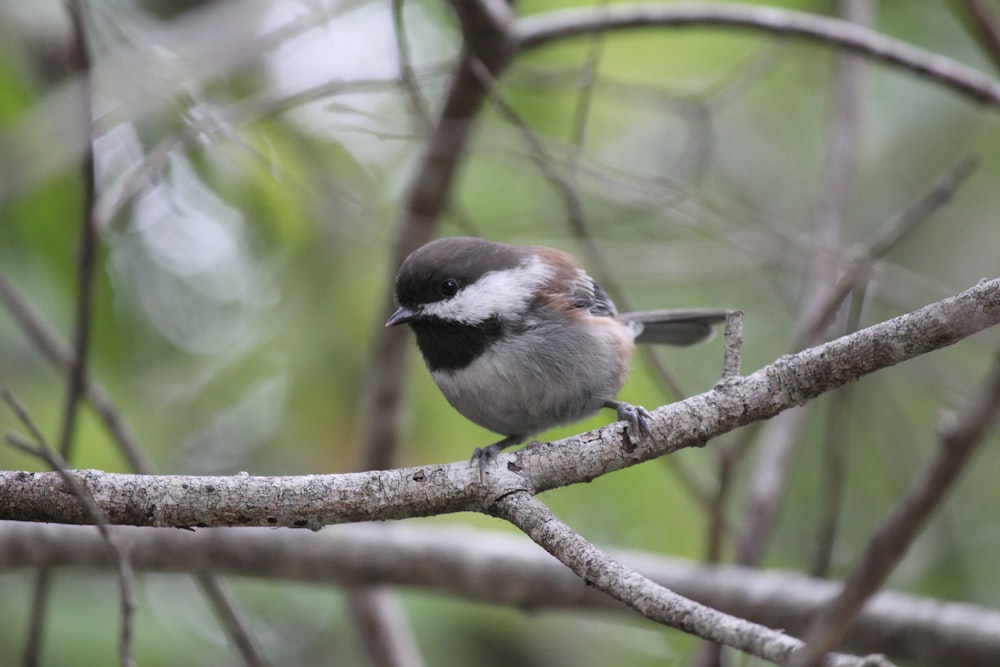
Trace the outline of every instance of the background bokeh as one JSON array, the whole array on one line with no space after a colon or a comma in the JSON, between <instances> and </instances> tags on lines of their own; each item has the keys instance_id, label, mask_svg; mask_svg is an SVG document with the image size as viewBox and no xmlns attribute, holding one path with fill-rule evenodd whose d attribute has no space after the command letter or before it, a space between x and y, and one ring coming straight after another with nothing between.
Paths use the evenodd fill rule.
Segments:
<instances>
[{"instance_id":1,"label":"background bokeh","mask_svg":"<svg viewBox=\"0 0 1000 667\"><path fill-rule=\"evenodd\" d=\"M361 459L365 381L392 274L390 258L396 219L427 134L399 81L400 62L390 3L283 0L274 2L104 0L88 3L88 40L94 63L95 148L101 233L90 363L161 473L301 475L356 470ZM654 29L569 41L520 56L497 84L505 101L532 131L579 198L588 234L630 307L741 307L746 312L744 370L751 371L790 351L827 166L836 52L814 43L733 29ZM878 262L866 293L860 324L872 324L957 292L1000 270L1000 128L997 111L909 73L870 63L864 73L857 169L846 208L845 249L859 248L964 155L977 154L980 166L957 193ZM65 340L71 333L76 296L76 249L82 217L80 87L72 62L70 25L62 2L0 0L0 271ZM842 430L848 466L841 524L833 553L833 575L841 574L937 446L937 422L973 397L1000 336L993 331L858 382ZM428 664L532 665L686 665L698 642L627 615L532 614L410 591L402 596ZM554 512L593 542L700 559L705 554L706 512L678 480L676 466L710 489L719 464L712 445L544 495ZM558 246L593 262L590 246L568 225L564 201L536 164L537 150L505 113L486 107L438 235L477 234L497 240ZM920 595L1000 606L999 438L994 435L889 584ZM341 592L278 582L236 581L237 594L275 665L364 664ZM193 582L184 576L144 575L137 579L136 649L140 664L220 665L238 662ZM115 582L109 573L65 571L56 575L45 664L104 665L114 661L117 631ZM407 368L400 466L462 459L495 436L465 421L446 404L414 353ZM766 566L809 570L822 498L825 401L814 403ZM996 68L950 2L878 3L877 29L995 76ZM13 390L48 436L56 438L65 394L63 375L48 364L5 311L0 310L0 384ZM416 77L431 117L438 111L460 44L457 22L444 2L409 0L403 14ZM17 661L29 618L32 572L0 572L0 664ZM719 339L701 347L656 353L688 394L708 390L719 376L723 346ZM84 410L72 465L126 472L127 463L93 414ZM652 407L675 400L639 355L622 399ZM0 446L0 468L39 470L39 462ZM500 521L474 514L427 519L511 531ZM767 4L825 14L837 11L832 1L792 0ZM731 520L738 520L749 463L733 478ZM542 436L557 438L608 423L605 415ZM552 9L556 2L518 2L518 16ZM0 429L20 429L11 414L0 409Z\"/></svg>"}]
</instances>

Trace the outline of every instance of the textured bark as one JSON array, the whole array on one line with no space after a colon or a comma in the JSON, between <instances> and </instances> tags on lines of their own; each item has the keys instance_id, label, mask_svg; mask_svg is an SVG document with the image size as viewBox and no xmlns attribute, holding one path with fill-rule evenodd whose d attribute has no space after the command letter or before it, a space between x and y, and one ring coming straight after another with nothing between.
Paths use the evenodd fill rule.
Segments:
<instances>
[{"instance_id":1,"label":"textured bark","mask_svg":"<svg viewBox=\"0 0 1000 667\"><path fill-rule=\"evenodd\" d=\"M276 526L318 528L327 524L424 516L461 511L488 511L494 499L516 490L536 492L577 483L687 447L703 446L712 438L752 422L766 419L864 375L949 345L1000 322L1000 279L986 280L958 295L834 341L781 359L745 378L727 379L710 391L653 411L653 439L632 443L621 423L553 443L534 443L517 452L498 456L482 483L466 462L360 473L292 477L123 475L96 471L76 472L110 523L144 526ZM0 472L0 519L89 524L90 518L57 473Z\"/></svg>"}]
</instances>

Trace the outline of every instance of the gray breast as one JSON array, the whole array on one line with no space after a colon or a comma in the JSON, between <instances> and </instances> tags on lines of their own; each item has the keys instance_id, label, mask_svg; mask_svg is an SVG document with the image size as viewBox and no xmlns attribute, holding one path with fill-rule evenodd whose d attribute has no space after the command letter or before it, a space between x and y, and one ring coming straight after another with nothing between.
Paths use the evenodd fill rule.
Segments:
<instances>
[{"instance_id":1,"label":"gray breast","mask_svg":"<svg viewBox=\"0 0 1000 667\"><path fill-rule=\"evenodd\" d=\"M502 435L532 435L553 427L574 422L590 416L615 397L625 379L627 362L621 353L622 338L612 329L599 328L596 335L567 329L554 323L538 322L515 338L503 337L461 371L439 370L431 374L450 404L471 421Z\"/></svg>"}]
</instances>

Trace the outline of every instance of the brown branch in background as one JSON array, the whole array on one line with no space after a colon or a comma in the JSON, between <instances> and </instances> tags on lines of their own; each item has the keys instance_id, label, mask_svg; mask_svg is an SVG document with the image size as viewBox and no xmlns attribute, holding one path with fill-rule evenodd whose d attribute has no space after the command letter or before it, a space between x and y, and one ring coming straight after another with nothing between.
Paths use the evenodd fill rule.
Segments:
<instances>
[{"instance_id":1,"label":"brown branch in background","mask_svg":"<svg viewBox=\"0 0 1000 667\"><path fill-rule=\"evenodd\" d=\"M978 166L979 158L973 155L964 155L934 181L925 192L896 215L884 222L874 234L872 240L848 265L834 287L820 297L821 305L813 310L811 319L801 322L795 335L795 349L801 349L809 345L831 321L844 300L852 290L862 288L875 264L919 225L950 200Z\"/></svg>"},{"instance_id":2,"label":"brown branch in background","mask_svg":"<svg viewBox=\"0 0 1000 667\"><path fill-rule=\"evenodd\" d=\"M832 564L834 547L840 520L846 478L848 435L854 392L852 384L833 391L826 407L822 454L822 486L816 530L815 550L811 572L813 576L822 577L828 576ZM858 289L853 294L844 334L851 334L859 328L865 297L864 289Z\"/></svg>"},{"instance_id":3,"label":"brown branch in background","mask_svg":"<svg viewBox=\"0 0 1000 667\"><path fill-rule=\"evenodd\" d=\"M368 660L368 664L374 667L422 667L425 663L408 619L394 590L382 587L366 587L349 596L350 608Z\"/></svg>"},{"instance_id":4,"label":"brown branch in background","mask_svg":"<svg viewBox=\"0 0 1000 667\"><path fill-rule=\"evenodd\" d=\"M398 222L390 269L393 273L411 251L429 241L440 217L448 207L454 178L465 154L484 94L484 88L471 68L473 62L495 75L505 66L511 54L508 27L511 17L508 8L486 3L457 1L452 4L462 24L463 48L440 118L428 138L425 156L417 170ZM393 466L398 445L403 382L410 347L403 331L396 328L379 327L365 393L365 440L361 464L363 470L385 469ZM351 609L368 655L376 667L405 667L422 664L423 660L405 617L398 608L398 601L385 591L364 589L350 595ZM429 127L429 117L413 78L402 18L403 6L397 0L393 8L403 78L415 115ZM387 317L392 309L391 295L381 312Z\"/></svg>"},{"instance_id":5,"label":"brown branch in background","mask_svg":"<svg viewBox=\"0 0 1000 667\"><path fill-rule=\"evenodd\" d=\"M851 197L861 150L861 114L865 63L854 53L839 53L836 58L832 120L827 141L827 164L815 226L797 319L797 329L803 328L803 323L817 321L816 311L821 308L823 297L836 282L842 251L846 211ZM771 538L811 407L805 407L785 413L761 428L759 440L762 444L748 486L738 550L738 562L745 565L758 564ZM873 20L874 10L870 0L841 0L840 7L847 25L866 29ZM821 330L817 329L813 338L793 343L793 352L821 342Z\"/></svg>"},{"instance_id":6,"label":"brown branch in background","mask_svg":"<svg viewBox=\"0 0 1000 667\"><path fill-rule=\"evenodd\" d=\"M128 422L101 383L90 377L86 370L86 355L91 307L79 308L81 302L92 298L92 289L84 289L89 283L92 287L98 230L93 214L96 198L92 151L88 149L84 167L87 196L83 203L85 213L84 234L80 249L80 288L75 345L76 353L72 352L55 330L38 314L5 276L0 275L0 300L26 337L52 365L66 373L68 386L75 387L80 383L73 402L77 404L82 396L90 403L133 470L141 474L154 474L155 468ZM203 573L194 575L223 626L227 630L247 667L258 667L266 664L261 651L251 633L244 614L238 607L230 591L211 573ZM25 651L25 664L38 664L44 619L44 603L51 580L47 573L40 572L36 584L36 593ZM77 47L83 51L78 56L88 63L79 4L70 4ZM89 100L89 80L84 67L81 82ZM74 423L78 406L72 410ZM93 129L88 125L88 137Z\"/></svg>"},{"instance_id":7,"label":"brown branch in background","mask_svg":"<svg viewBox=\"0 0 1000 667\"><path fill-rule=\"evenodd\" d=\"M71 0L66 4L71 26L71 70L78 73L80 98L78 107L80 128L83 144L80 160L82 199L80 209L82 213L77 251L77 295L73 337L73 346L75 350L67 377L60 432L58 436L58 452L63 460L70 460L80 402L86 382L97 254L97 233L94 216L96 197L96 173L93 147L94 139L92 70L87 38L86 14L88 10L84 0ZM28 629L24 657L25 664L30 666L39 665L51 586L51 573L44 567L36 572L31 614L32 626ZM39 434L35 440L42 442Z\"/></svg>"},{"instance_id":8,"label":"brown branch in background","mask_svg":"<svg viewBox=\"0 0 1000 667\"><path fill-rule=\"evenodd\" d=\"M456 2L452 4L462 24L464 51L458 63L438 122L427 141L424 155L408 191L398 221L390 264L390 278L387 282L387 299L381 311L386 318L392 312L391 284L395 271L412 251L430 240L436 224L448 204L454 179L467 147L485 91L472 67L474 60L482 63L494 76L505 67L513 53L508 26L511 16L494 14L501 11L495 3ZM362 468L367 469L384 469L392 466L397 448L403 379L410 348L403 331L397 327L389 328L379 327L369 367L365 392L365 439Z\"/></svg>"},{"instance_id":9,"label":"brown branch in background","mask_svg":"<svg viewBox=\"0 0 1000 667\"><path fill-rule=\"evenodd\" d=\"M566 213L566 221L575 238L583 244L589 265L588 269L612 297L622 311L634 310L632 306L587 227L582 205L574 182L561 173L555 161L542 140L501 94L492 75L481 63L472 62L473 70L479 77L482 84L489 92L491 100L509 122L519 130L531 150L531 158L542 174L560 196ZM711 495L679 460L665 459L665 463L694 501L705 508ZM650 346L639 346L654 373L676 401L686 396L679 384L662 362L652 351ZM576 174L576 160L570 173Z\"/></svg>"},{"instance_id":10,"label":"brown branch in background","mask_svg":"<svg viewBox=\"0 0 1000 667\"><path fill-rule=\"evenodd\" d=\"M806 635L806 647L794 657L794 667L807 667L818 664L823 655L841 641L857 614L874 592L878 590L901 560L929 518L938 508L1000 415L1000 351L998 351L983 387L962 413L948 421L941 429L941 441L937 455L891 514L872 536L859 560L848 575L838 596L814 618Z\"/></svg>"},{"instance_id":11,"label":"brown branch in background","mask_svg":"<svg viewBox=\"0 0 1000 667\"><path fill-rule=\"evenodd\" d=\"M707 607L677 594L622 564L588 542L557 518L541 501L524 492L514 492L496 499L490 512L510 522L526 533L532 540L572 570L588 585L617 599L651 620L782 665L802 644L798 640L783 633ZM828 658L823 665L838 666L889 665L889 661L875 657L864 658L836 655Z\"/></svg>"},{"instance_id":12,"label":"brown branch in background","mask_svg":"<svg viewBox=\"0 0 1000 667\"><path fill-rule=\"evenodd\" d=\"M972 34L984 52L993 62L994 68L1000 70L1000 20L994 7L984 0L960 0L950 5L957 9L967 28Z\"/></svg>"},{"instance_id":13,"label":"brown branch in background","mask_svg":"<svg viewBox=\"0 0 1000 667\"><path fill-rule=\"evenodd\" d=\"M21 451L41 459L53 470L59 473L65 485L84 507L97 529L111 558L118 581L120 614L119 656L121 667L133 667L135 663L132 653L132 624L134 609L132 590L132 567L125 549L110 532L104 515L79 479L69 471L67 462L59 453L50 447L24 407L17 401L8 389L3 389L2 396L4 401L31 435L33 442L13 433L6 433L7 442ZM34 653L26 653L26 659L36 660L40 654L40 647L34 647ZM48 567L42 567L38 572L46 573L44 589L48 593Z\"/></svg>"},{"instance_id":14,"label":"brown branch in background","mask_svg":"<svg viewBox=\"0 0 1000 667\"><path fill-rule=\"evenodd\" d=\"M25 338L34 345L46 360L56 368L68 374L76 366L72 352L56 331L35 311L29 302L6 276L0 273L0 301L24 334ZM98 380L88 376L84 379L83 394L98 415L132 469L141 473L153 473L153 466L126 419L115 405L108 392Z\"/></svg>"},{"instance_id":15,"label":"brown branch in background","mask_svg":"<svg viewBox=\"0 0 1000 667\"><path fill-rule=\"evenodd\" d=\"M59 370L68 373L74 364L72 354L57 332L39 315L6 277L0 274L0 301L23 332L26 339L34 345L46 360ZM136 437L128 421L113 401L108 392L98 380L89 376L85 380L84 395L123 454L132 470L141 474L155 474L155 467ZM209 600L222 625L226 629L240 653L245 665L252 667L266 664L249 628L245 615L237 606L230 591L212 574L205 573L195 575L202 590ZM26 642L28 646L39 646L40 636ZM40 620L31 622L29 627L41 630ZM42 613L40 609L32 613Z\"/></svg>"},{"instance_id":16,"label":"brown branch in background","mask_svg":"<svg viewBox=\"0 0 1000 667\"><path fill-rule=\"evenodd\" d=\"M77 417L87 376L98 247L98 239L93 215L96 198L96 181L93 145L94 138L92 84L84 14L87 10L85 0L74 0L68 4L73 30L75 69L79 72L81 97L80 106L85 145L81 162L81 179L83 194L80 209L82 213L77 262L78 284L73 339L73 365L67 380L66 398L57 450L63 458L70 460Z\"/></svg>"},{"instance_id":17,"label":"brown branch in background","mask_svg":"<svg viewBox=\"0 0 1000 667\"><path fill-rule=\"evenodd\" d=\"M870 29L850 22L803 12L753 5L733 5L707 2L672 5L662 4L624 4L598 8L579 8L539 13L519 19L514 26L519 46L522 52L571 37L606 31L670 26L675 27L725 27L754 30L778 36L802 38L845 49L932 80L966 97L1000 108L1000 83L970 67Z\"/></svg>"},{"instance_id":18,"label":"brown branch in background","mask_svg":"<svg viewBox=\"0 0 1000 667\"><path fill-rule=\"evenodd\" d=\"M404 587L437 595L503 606L533 614L568 612L584 622L594 617L584 613L631 614L631 610L609 596L586 585L574 573L521 534L436 523L391 522L354 524L327 528L319 532L279 530L205 529L190 531L121 527L111 529L128 548L135 572L174 574L211 569L226 576L347 588L363 584ZM867 603L846 639L845 649L857 653L884 653L898 660L929 665L961 665L965 667L996 667L996 656L1000 654L1000 611L971 603L949 602L892 591L881 591ZM663 586L715 609L799 636L816 610L839 591L839 583L807 577L795 572L724 565L709 566L681 558L607 546L609 555ZM94 570L114 565L102 540L91 527L0 521L0 570L43 564L55 567Z\"/></svg>"}]
</instances>

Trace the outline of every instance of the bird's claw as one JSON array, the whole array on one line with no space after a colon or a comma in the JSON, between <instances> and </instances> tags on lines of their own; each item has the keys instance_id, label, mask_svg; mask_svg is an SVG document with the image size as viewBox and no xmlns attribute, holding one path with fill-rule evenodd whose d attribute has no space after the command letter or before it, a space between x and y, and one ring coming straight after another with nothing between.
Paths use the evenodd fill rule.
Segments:
<instances>
[{"instance_id":1,"label":"bird's claw","mask_svg":"<svg viewBox=\"0 0 1000 667\"><path fill-rule=\"evenodd\" d=\"M478 447L474 449L470 461L470 465L478 462L480 481L482 482L484 478L486 468L490 461L501 451L501 447L497 443L483 448Z\"/></svg>"},{"instance_id":2,"label":"bird's claw","mask_svg":"<svg viewBox=\"0 0 1000 667\"><path fill-rule=\"evenodd\" d=\"M616 407L619 420L626 422L631 433L652 439L653 435L649 422L653 418L650 412L641 406L634 406L630 404L619 401Z\"/></svg>"}]
</instances>

